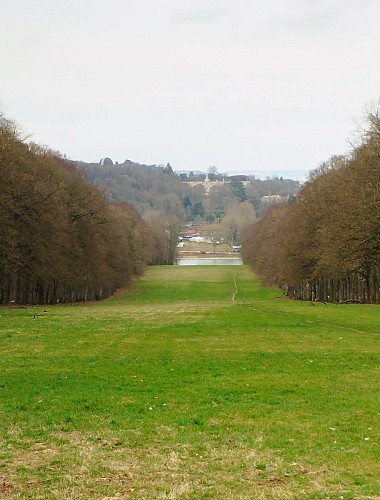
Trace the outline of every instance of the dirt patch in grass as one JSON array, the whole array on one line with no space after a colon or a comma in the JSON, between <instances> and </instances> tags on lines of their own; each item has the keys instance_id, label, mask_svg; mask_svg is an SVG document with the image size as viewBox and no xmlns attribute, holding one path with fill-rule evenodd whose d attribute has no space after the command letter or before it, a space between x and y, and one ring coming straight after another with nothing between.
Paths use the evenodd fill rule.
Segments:
<instances>
[{"instance_id":1,"label":"dirt patch in grass","mask_svg":"<svg viewBox=\"0 0 380 500\"><path fill-rule=\"evenodd\" d=\"M296 463L287 464L278 454L263 447L259 438L257 448L253 449L235 442L217 447L205 443L201 448L190 443L178 444L173 448L164 446L130 447L115 435L97 436L75 432L56 432L49 443L38 442L26 449L14 451L12 460L8 463L6 474L0 475L0 488L1 498L51 498L74 499L137 498L183 499L188 498L284 499L303 498L301 492L306 491L328 496L343 490L327 486L333 477L323 469L315 469ZM20 470L24 479L20 482Z\"/></svg>"}]
</instances>

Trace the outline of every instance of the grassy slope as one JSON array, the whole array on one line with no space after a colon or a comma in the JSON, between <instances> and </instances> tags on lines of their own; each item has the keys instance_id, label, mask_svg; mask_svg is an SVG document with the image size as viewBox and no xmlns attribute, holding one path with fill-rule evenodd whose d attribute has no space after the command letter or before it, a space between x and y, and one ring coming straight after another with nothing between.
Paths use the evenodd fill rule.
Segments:
<instances>
[{"instance_id":1,"label":"grassy slope","mask_svg":"<svg viewBox=\"0 0 380 500\"><path fill-rule=\"evenodd\" d=\"M1 445L0 498L165 498L204 499L251 498L380 498L379 415L379 308L373 306L308 304L277 298L275 292L261 288L245 267L159 267L150 270L131 293L96 304L29 309L0 309L0 349ZM235 272L238 289L236 301L232 302Z\"/></svg>"}]
</instances>

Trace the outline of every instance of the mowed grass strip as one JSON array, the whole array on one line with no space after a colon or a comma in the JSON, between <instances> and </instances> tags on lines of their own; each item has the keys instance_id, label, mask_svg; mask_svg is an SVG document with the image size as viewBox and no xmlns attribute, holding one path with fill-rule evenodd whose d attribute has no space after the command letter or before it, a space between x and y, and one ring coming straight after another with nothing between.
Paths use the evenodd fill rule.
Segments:
<instances>
[{"instance_id":1,"label":"mowed grass strip","mask_svg":"<svg viewBox=\"0 0 380 500\"><path fill-rule=\"evenodd\" d=\"M310 304L286 300L276 291L262 288L247 267L172 267L151 268L130 292L93 304L67 306L0 309L0 356L1 438L0 498L78 499L136 498L206 499L317 498L370 499L380 498L379 440L380 402L379 364L380 328L378 306Z\"/></svg>"}]
</instances>

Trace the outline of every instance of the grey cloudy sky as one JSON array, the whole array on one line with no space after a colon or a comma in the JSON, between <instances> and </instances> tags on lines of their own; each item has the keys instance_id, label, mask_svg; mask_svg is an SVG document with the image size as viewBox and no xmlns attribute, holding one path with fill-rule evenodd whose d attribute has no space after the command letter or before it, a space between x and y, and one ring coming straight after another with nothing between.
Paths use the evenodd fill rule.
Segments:
<instances>
[{"instance_id":1,"label":"grey cloudy sky","mask_svg":"<svg viewBox=\"0 0 380 500\"><path fill-rule=\"evenodd\" d=\"M177 169L203 170L214 164L222 172L244 171L285 174L291 171L308 171L333 155L349 151L349 140L367 105L378 101L380 94L380 0L145 0L0 0L0 110L9 118L16 120L35 142L46 144L73 159L96 162L104 155L122 163L126 158L142 163L155 164L170 162Z\"/></svg>"}]
</instances>

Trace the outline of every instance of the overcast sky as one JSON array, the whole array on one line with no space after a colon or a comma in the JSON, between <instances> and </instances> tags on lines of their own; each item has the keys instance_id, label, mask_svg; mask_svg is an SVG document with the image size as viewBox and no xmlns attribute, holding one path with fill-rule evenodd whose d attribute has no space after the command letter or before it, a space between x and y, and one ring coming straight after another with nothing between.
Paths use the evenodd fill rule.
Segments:
<instances>
[{"instance_id":1,"label":"overcast sky","mask_svg":"<svg viewBox=\"0 0 380 500\"><path fill-rule=\"evenodd\" d=\"M293 171L306 172L334 154L344 154L350 149L349 142L368 105L378 102L380 95L380 0L32 0L0 0L0 111L20 124L35 142L47 145L72 159L99 161L104 155L122 163L127 158L141 163L158 164L169 162L177 169L205 170L213 164L221 172L244 171L285 174Z\"/></svg>"}]
</instances>

